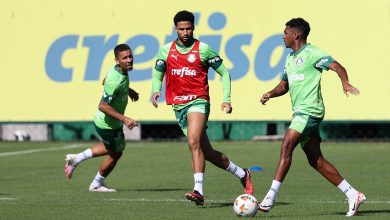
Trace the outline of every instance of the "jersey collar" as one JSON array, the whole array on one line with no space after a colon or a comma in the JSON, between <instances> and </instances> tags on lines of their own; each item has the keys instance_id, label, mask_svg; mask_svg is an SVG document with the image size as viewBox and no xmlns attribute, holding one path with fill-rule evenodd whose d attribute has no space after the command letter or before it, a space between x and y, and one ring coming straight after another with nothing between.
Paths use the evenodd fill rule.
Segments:
<instances>
[{"instance_id":1,"label":"jersey collar","mask_svg":"<svg viewBox=\"0 0 390 220\"><path fill-rule=\"evenodd\" d=\"M309 43L306 44L297 51L295 53L293 50L293 53L292 51L290 55L292 56L296 56L297 55L302 51L309 45L311 44Z\"/></svg>"}]
</instances>

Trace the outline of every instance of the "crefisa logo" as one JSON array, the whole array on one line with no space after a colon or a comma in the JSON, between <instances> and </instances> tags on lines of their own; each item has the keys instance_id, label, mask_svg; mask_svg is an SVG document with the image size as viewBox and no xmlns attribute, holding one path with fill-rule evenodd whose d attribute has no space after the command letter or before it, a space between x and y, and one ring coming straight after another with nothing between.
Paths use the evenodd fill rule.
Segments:
<instances>
[{"instance_id":1,"label":"crefisa logo","mask_svg":"<svg viewBox=\"0 0 390 220\"><path fill-rule=\"evenodd\" d=\"M133 35L125 41L119 40L119 34L109 35L103 33L100 35L62 35L48 45L45 61L45 68L47 77L54 81L61 83L73 82L75 69L79 69L84 70L82 81L99 81L103 62L107 56L119 42L128 44L132 48L135 62L135 66L132 73L132 82L151 80L154 66L145 64L155 60L158 52L161 47L160 43L161 34L154 36L153 33L140 33ZM199 33L200 31L210 33L210 29L212 34L201 34L196 36L197 39L207 44L219 54L224 54L223 59L229 63L229 71L232 80L238 80L244 77L248 74L254 74L258 80L265 81L272 80L282 74L285 59L290 50L285 48L284 46L282 33L276 33L259 42L253 39L253 35L260 33L236 33L232 36L223 35L223 30L228 24L227 16L221 12L212 12L208 17L201 13L194 13L195 17L195 24ZM78 53L82 56L85 56L85 68L74 65L64 65L63 58L70 53ZM171 33L165 37L164 44L174 41L178 36L173 25L172 26ZM271 57L274 57L273 52L278 48L283 48L282 54L271 62ZM215 71L211 70L208 76L209 80L217 80ZM203 19L207 19L207 26L201 26L205 23ZM194 60L192 56L187 58L189 62ZM253 52L248 52L246 48L250 48ZM89 51L85 54L85 48ZM228 19L237 19L232 17Z\"/></svg>"}]
</instances>

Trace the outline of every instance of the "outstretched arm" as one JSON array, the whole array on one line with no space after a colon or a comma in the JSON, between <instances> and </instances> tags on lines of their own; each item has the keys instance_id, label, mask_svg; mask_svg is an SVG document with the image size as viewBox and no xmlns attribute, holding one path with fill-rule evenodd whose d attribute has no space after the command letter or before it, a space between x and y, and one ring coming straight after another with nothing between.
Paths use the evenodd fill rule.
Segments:
<instances>
[{"instance_id":1,"label":"outstretched arm","mask_svg":"<svg viewBox=\"0 0 390 220\"><path fill-rule=\"evenodd\" d=\"M268 92L263 94L260 100L260 102L264 105L265 105L267 101L271 98L277 97L286 94L289 90L288 82L284 80L281 80L279 84L272 90Z\"/></svg>"},{"instance_id":2,"label":"outstretched arm","mask_svg":"<svg viewBox=\"0 0 390 220\"><path fill-rule=\"evenodd\" d=\"M222 84L223 90L223 102L221 105L221 110L225 112L226 113L232 113L231 98L231 81L230 74L227 70L223 64L219 64L221 65L216 69L216 71L221 77Z\"/></svg>"},{"instance_id":3,"label":"outstretched arm","mask_svg":"<svg viewBox=\"0 0 390 220\"><path fill-rule=\"evenodd\" d=\"M162 82L164 77L164 73L156 70L153 71L152 86L152 95L151 100L154 107L157 108L158 106L158 100L157 100L160 96L161 95L160 93L162 86Z\"/></svg>"},{"instance_id":4,"label":"outstretched arm","mask_svg":"<svg viewBox=\"0 0 390 220\"><path fill-rule=\"evenodd\" d=\"M340 64L336 61L334 61L329 65L329 69L330 69L336 72L341 80L344 93L347 95L345 96L349 96L349 94L357 95L361 92L359 90L350 84L348 79L348 75L345 68Z\"/></svg>"},{"instance_id":5,"label":"outstretched arm","mask_svg":"<svg viewBox=\"0 0 390 220\"><path fill-rule=\"evenodd\" d=\"M129 87L129 89L128 94L130 98L132 101L133 102L137 102L139 99L139 93L136 92L136 91Z\"/></svg>"},{"instance_id":6,"label":"outstretched arm","mask_svg":"<svg viewBox=\"0 0 390 220\"><path fill-rule=\"evenodd\" d=\"M122 122L123 122L124 125L130 129L131 129L138 125L135 120L132 119L123 115L115 110L115 109L106 102L103 100L101 100L99 104L99 110L116 119Z\"/></svg>"}]
</instances>

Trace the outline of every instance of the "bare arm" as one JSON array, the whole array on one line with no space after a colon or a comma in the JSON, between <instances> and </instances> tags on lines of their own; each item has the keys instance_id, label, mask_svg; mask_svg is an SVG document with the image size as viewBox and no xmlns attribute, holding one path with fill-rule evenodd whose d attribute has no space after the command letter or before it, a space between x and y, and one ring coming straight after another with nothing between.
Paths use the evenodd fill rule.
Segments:
<instances>
[{"instance_id":1,"label":"bare arm","mask_svg":"<svg viewBox=\"0 0 390 220\"><path fill-rule=\"evenodd\" d=\"M136 91L129 87L129 89L128 94L130 98L132 101L133 102L137 102L139 99L139 93L136 92Z\"/></svg>"},{"instance_id":2,"label":"bare arm","mask_svg":"<svg viewBox=\"0 0 390 220\"><path fill-rule=\"evenodd\" d=\"M130 129L131 129L138 125L137 124L136 121L130 118L125 116L118 112L112 107L107 103L105 101L101 100L99 104L99 110L112 117L122 122Z\"/></svg>"},{"instance_id":3,"label":"bare arm","mask_svg":"<svg viewBox=\"0 0 390 220\"><path fill-rule=\"evenodd\" d=\"M361 92L359 90L350 84L348 79L348 75L345 68L340 64L336 61L333 61L329 66L329 68L337 73L342 83L343 90L347 97L350 94L357 95Z\"/></svg>"},{"instance_id":4,"label":"bare arm","mask_svg":"<svg viewBox=\"0 0 390 220\"><path fill-rule=\"evenodd\" d=\"M260 100L260 102L264 105L265 105L267 101L271 98L272 98L284 95L285 94L289 91L289 86L287 81L281 80L279 84L272 90L266 93L264 93Z\"/></svg>"}]
</instances>

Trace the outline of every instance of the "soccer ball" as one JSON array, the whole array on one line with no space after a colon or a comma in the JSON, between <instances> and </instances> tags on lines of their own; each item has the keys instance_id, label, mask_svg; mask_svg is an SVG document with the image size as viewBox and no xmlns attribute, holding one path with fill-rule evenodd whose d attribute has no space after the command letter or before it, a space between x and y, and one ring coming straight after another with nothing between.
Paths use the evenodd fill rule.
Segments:
<instances>
[{"instance_id":1,"label":"soccer ball","mask_svg":"<svg viewBox=\"0 0 390 220\"><path fill-rule=\"evenodd\" d=\"M251 217L255 216L258 210L258 202L256 198L252 195L248 194L242 194L236 198L233 205L233 209L236 214L240 217Z\"/></svg>"}]
</instances>

